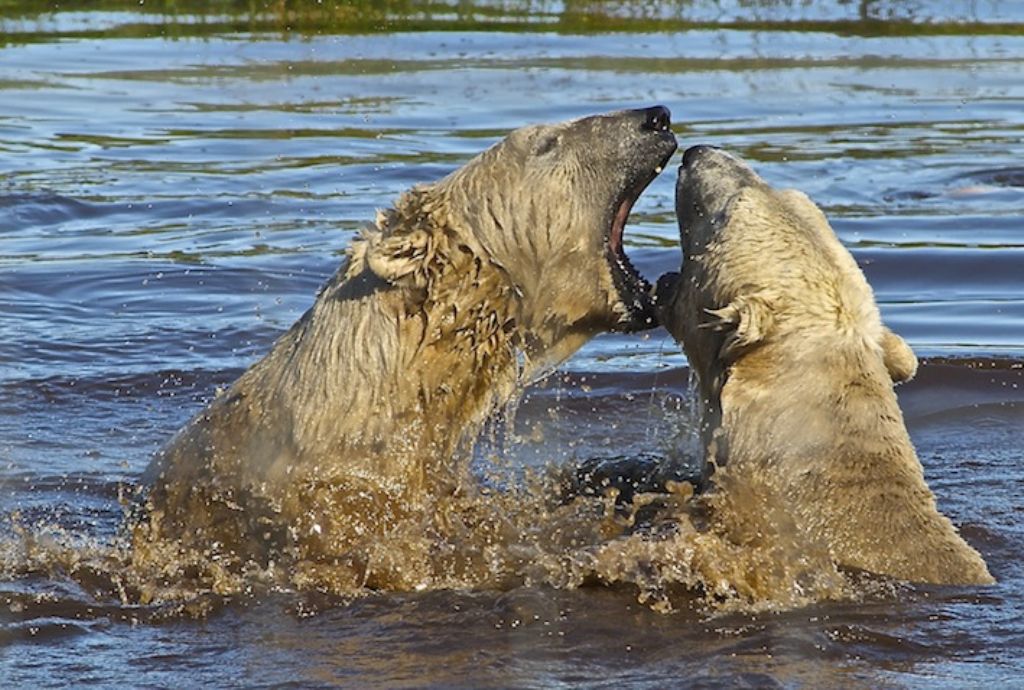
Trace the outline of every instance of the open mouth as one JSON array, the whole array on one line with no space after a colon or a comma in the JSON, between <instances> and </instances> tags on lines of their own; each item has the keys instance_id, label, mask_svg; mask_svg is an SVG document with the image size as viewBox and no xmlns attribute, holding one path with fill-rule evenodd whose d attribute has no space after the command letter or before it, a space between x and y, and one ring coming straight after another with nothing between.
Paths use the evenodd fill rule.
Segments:
<instances>
[{"instance_id":1,"label":"open mouth","mask_svg":"<svg viewBox=\"0 0 1024 690\"><path fill-rule=\"evenodd\" d=\"M626 224L633 206L643 192L664 168L674 151L673 149L648 173L626 188L616 206L606 241L608 259L615 287L618 292L625 313L619 324L625 330L637 330L657 326L651 296L651 285L636 269L624 251L623 238Z\"/></svg>"}]
</instances>

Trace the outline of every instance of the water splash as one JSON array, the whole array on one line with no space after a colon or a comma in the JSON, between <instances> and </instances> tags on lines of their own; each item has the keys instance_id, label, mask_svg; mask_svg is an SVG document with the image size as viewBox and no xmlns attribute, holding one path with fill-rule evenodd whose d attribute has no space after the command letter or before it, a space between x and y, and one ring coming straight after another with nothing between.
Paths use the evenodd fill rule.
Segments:
<instances>
[{"instance_id":1,"label":"water splash","mask_svg":"<svg viewBox=\"0 0 1024 690\"><path fill-rule=\"evenodd\" d=\"M787 522L785 511L769 511L752 496L737 494L695 495L691 483L667 478L657 492L644 485L624 502L622 490L612 485L567 487L564 467L523 475L518 485L501 488L480 481L436 497L374 535L373 544L357 559L332 548L331 540L298 542L299 546L250 554L213 543L201 550L159 536L146 522L133 522L115 539L92 538L42 521L26 526L12 515L0 545L0 574L9 600L37 610L42 592L64 589L58 596L118 609L122 615L149 618L176 615L205 615L225 603L271 591L316 592L345 600L378 592L448 589L509 590L526 585L571 589L598 584L631 587L639 601L657 611L696 606L709 615L734 611L782 610L820 601L861 597L868 589L835 567L825 550L803 542Z\"/></svg>"}]
</instances>

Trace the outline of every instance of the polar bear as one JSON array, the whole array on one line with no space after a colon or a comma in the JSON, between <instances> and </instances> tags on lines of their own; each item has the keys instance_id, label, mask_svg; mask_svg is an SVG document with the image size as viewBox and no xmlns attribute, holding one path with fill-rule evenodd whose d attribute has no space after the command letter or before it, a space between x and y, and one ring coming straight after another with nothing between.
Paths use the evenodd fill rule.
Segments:
<instances>
[{"instance_id":1,"label":"polar bear","mask_svg":"<svg viewBox=\"0 0 1024 690\"><path fill-rule=\"evenodd\" d=\"M800 191L773 189L742 161L716 148L698 145L685 151L675 193L684 259L680 274L663 275L657 290L659 318L682 345L700 386L701 432L709 490L738 505L736 529L750 534L773 530L798 531L806 544L827 549L836 564L904 580L928 583L993 583L983 558L963 540L948 518L939 512L906 429L893 386L914 376L918 361L905 341L883 325L869 284L816 205Z\"/></svg>"},{"instance_id":2,"label":"polar bear","mask_svg":"<svg viewBox=\"0 0 1024 690\"><path fill-rule=\"evenodd\" d=\"M521 387L604 330L631 331L655 326L649 287L623 252L623 231L631 206L677 149L667 108L659 106L521 128L443 179L408 190L350 245L347 260L319 293L312 307L236 382L201 412L157 455L146 472L143 518L132 528L134 549L153 554L153 544L169 541L237 569L249 563L317 562L342 571L343 586L415 587L423 582L414 557L386 547L388 534L415 523L409 534L437 529L430 502L463 489L466 463L457 461L489 413L515 396Z\"/></svg>"}]
</instances>

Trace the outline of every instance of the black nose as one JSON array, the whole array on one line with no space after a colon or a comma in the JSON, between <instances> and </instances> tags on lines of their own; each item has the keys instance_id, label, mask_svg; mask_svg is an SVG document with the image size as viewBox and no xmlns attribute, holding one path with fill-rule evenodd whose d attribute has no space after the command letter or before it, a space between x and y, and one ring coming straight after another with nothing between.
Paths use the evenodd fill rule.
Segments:
<instances>
[{"instance_id":1,"label":"black nose","mask_svg":"<svg viewBox=\"0 0 1024 690\"><path fill-rule=\"evenodd\" d=\"M684 168L689 167L700 157L706 153L717 149L717 147L706 145L697 145L688 148L683 155L682 164Z\"/></svg>"},{"instance_id":2,"label":"black nose","mask_svg":"<svg viewBox=\"0 0 1024 690\"><path fill-rule=\"evenodd\" d=\"M671 123L671 115L669 109L663 106L655 106L642 111L644 115L644 121L642 125L642 129L652 131L658 131L665 132L669 131Z\"/></svg>"}]
</instances>

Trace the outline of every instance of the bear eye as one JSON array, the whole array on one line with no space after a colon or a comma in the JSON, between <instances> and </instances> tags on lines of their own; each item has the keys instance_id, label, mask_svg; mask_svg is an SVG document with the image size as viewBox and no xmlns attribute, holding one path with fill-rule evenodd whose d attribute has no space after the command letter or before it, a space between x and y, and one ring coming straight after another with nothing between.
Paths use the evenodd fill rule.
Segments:
<instances>
[{"instance_id":1,"label":"bear eye","mask_svg":"<svg viewBox=\"0 0 1024 690\"><path fill-rule=\"evenodd\" d=\"M548 154L556 148L559 142L559 135L553 133L546 136L537 142L535 146L534 153L537 156L542 156Z\"/></svg>"}]
</instances>

